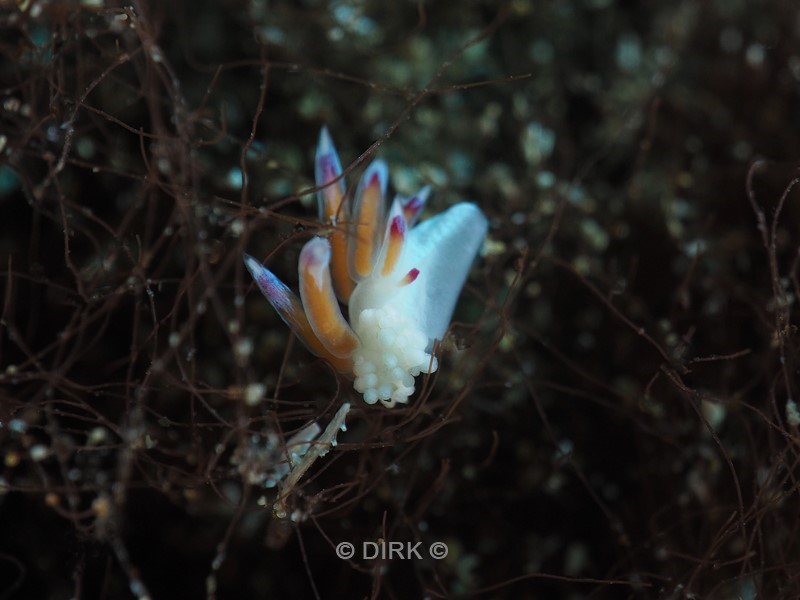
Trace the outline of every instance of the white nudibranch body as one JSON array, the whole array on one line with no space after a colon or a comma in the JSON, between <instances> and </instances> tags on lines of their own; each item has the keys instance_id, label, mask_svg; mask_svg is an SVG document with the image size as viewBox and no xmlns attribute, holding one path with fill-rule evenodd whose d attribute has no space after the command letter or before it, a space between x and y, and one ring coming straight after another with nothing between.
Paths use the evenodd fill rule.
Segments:
<instances>
[{"instance_id":1,"label":"white nudibranch body","mask_svg":"<svg viewBox=\"0 0 800 600\"><path fill-rule=\"evenodd\" d=\"M263 293L283 319L311 351L354 379L354 388L370 405L379 401L388 407L407 402L415 390L414 379L421 373L433 373L439 363L432 353L434 341L443 339L458 296L487 230L487 220L474 203L459 203L440 214L414 226L430 191L427 187L410 198L396 197L387 213L384 202L389 172L384 162L378 159L367 167L352 201L346 195L339 158L326 129L322 129L316 157L316 178L321 221L335 227L327 238L315 237L305 244L299 259L300 299L255 259L245 254L245 263ZM349 323L344 317L338 303L348 305Z\"/></svg>"},{"instance_id":2,"label":"white nudibranch body","mask_svg":"<svg viewBox=\"0 0 800 600\"><path fill-rule=\"evenodd\" d=\"M438 364L436 357L425 351L430 340L419 328L418 323L412 318L388 306L383 308L368 308L359 313L354 322L354 330L361 343L353 355L354 390L362 394L366 403L373 404L378 400L387 405L405 402L414 391L414 378L421 373L431 373L437 370Z\"/></svg>"}]
</instances>

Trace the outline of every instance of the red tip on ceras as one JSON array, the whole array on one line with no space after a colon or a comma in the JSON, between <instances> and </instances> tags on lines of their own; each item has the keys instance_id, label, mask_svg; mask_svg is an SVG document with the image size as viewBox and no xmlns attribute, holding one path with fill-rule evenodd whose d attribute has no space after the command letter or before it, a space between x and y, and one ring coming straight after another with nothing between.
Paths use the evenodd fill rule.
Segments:
<instances>
[{"instance_id":1,"label":"red tip on ceras","mask_svg":"<svg viewBox=\"0 0 800 600\"><path fill-rule=\"evenodd\" d=\"M381 185L381 181L379 175L379 174L376 170L372 175L367 185L369 187L380 187Z\"/></svg>"},{"instance_id":2,"label":"red tip on ceras","mask_svg":"<svg viewBox=\"0 0 800 600\"><path fill-rule=\"evenodd\" d=\"M405 221L402 215L396 215L391 220L389 227L389 234L386 243L385 253L383 265L381 271L381 276L388 276L393 270L399 258L403 245L405 235L406 227Z\"/></svg>"},{"instance_id":3,"label":"red tip on ceras","mask_svg":"<svg viewBox=\"0 0 800 600\"><path fill-rule=\"evenodd\" d=\"M399 285L401 287L408 285L414 282L417 278L420 272L418 268L413 268L400 280Z\"/></svg>"},{"instance_id":4,"label":"red tip on ceras","mask_svg":"<svg viewBox=\"0 0 800 600\"><path fill-rule=\"evenodd\" d=\"M395 215L392 219L390 226L390 234L393 238L402 240L405 233L405 223L404 219L399 215Z\"/></svg>"},{"instance_id":5,"label":"red tip on ceras","mask_svg":"<svg viewBox=\"0 0 800 600\"><path fill-rule=\"evenodd\" d=\"M405 219L410 222L413 222L423 207L423 202L418 196L414 196L407 201L402 205L402 209Z\"/></svg>"}]
</instances>

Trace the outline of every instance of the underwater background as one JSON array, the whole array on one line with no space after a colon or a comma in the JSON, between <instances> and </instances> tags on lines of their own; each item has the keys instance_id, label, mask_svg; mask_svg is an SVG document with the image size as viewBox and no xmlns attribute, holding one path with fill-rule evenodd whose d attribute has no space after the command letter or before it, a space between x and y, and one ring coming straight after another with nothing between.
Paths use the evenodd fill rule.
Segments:
<instances>
[{"instance_id":1,"label":"underwater background","mask_svg":"<svg viewBox=\"0 0 800 600\"><path fill-rule=\"evenodd\" d=\"M797 598L800 594L800 412L798 408L800 257L800 10L789 0L510 0L377 0L62 2L22 0L0 6L0 598L664 598ZM297 343L254 286L241 260L246 250L296 290L298 251L317 233L313 148L322 125L330 129L351 183L375 155L390 163L390 189L404 195L433 186L424 218L464 199L477 203L490 220L489 236L468 278L435 372L406 407L367 406L347 381ZM291 499L292 518L273 516L277 490L263 484L287 459L286 440L312 422L328 423L344 401L353 406L337 446L308 472ZM422 549L444 543L446 557L365 555L391 542ZM354 544L355 556L338 558L341 543Z\"/></svg>"}]
</instances>

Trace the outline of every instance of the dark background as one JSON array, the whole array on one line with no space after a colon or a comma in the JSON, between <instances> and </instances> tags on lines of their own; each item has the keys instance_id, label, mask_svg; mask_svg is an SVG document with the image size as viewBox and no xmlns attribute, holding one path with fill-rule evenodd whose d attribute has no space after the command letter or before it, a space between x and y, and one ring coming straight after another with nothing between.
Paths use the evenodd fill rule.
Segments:
<instances>
[{"instance_id":1,"label":"dark background","mask_svg":"<svg viewBox=\"0 0 800 600\"><path fill-rule=\"evenodd\" d=\"M800 209L794 184L800 148L800 15L795 2L549 0L197 2L7 3L0 11L0 454L0 598L506 597L511 598L795 598L799 596L798 420L789 417L797 394ZM439 369L407 408L373 408L298 344L251 283L240 259L246 249L295 287L298 249L318 230L312 194L314 146L321 125L328 125L353 182L375 152L390 162L392 189L408 195L427 182L434 187L426 217L464 198L478 203L491 220L489 239L463 293ZM324 426L345 399L354 405L337 449L316 464L292 499L298 523L271 517L275 493L254 482L280 458L282 440L314 419ZM335 545L378 540L448 544L445 560L339 560ZM253 383L267 386L261 403L243 401Z\"/></svg>"}]
</instances>

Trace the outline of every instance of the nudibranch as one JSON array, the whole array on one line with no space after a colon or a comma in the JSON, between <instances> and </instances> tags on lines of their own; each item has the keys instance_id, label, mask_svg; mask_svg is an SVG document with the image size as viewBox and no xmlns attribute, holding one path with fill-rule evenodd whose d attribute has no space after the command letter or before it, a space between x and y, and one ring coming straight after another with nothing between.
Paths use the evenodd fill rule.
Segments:
<instances>
[{"instance_id":1,"label":"nudibranch","mask_svg":"<svg viewBox=\"0 0 800 600\"><path fill-rule=\"evenodd\" d=\"M435 372L438 365L433 349L434 341L443 339L468 271L485 237L489 223L475 203L457 203L443 213L416 224L430 191L427 186L410 198L396 197L387 212L385 200L388 182L388 167L380 158L368 165L352 198L347 192L338 155L326 127L320 133L315 162L315 173L320 220L331 229L327 237L314 237L304 245L299 258L299 298L255 258L245 254L245 264L261 291L287 325L312 352L354 380L353 385L369 405L379 401L388 408L409 401L417 374ZM340 305L348 305L349 322L344 317Z\"/></svg>"}]
</instances>

